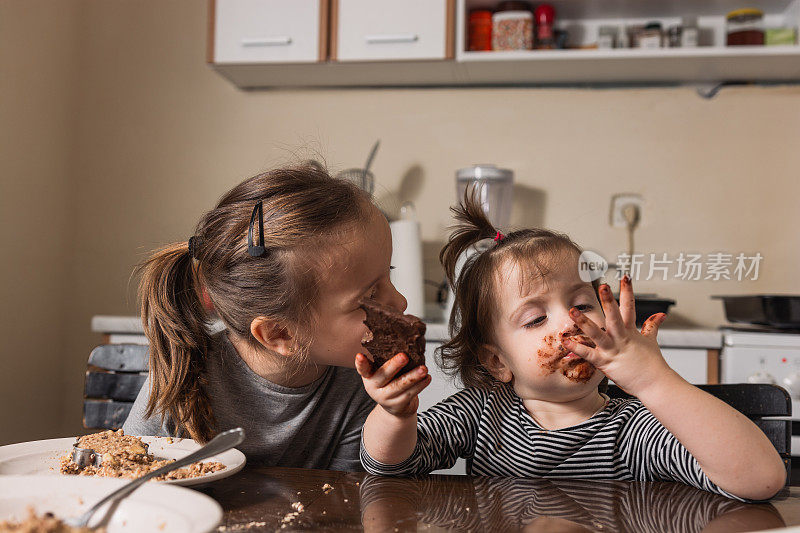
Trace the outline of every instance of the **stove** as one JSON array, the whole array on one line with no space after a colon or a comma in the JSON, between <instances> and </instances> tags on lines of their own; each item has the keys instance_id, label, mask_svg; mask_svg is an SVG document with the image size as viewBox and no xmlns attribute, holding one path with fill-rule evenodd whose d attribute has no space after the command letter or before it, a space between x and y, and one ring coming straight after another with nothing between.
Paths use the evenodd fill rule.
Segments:
<instances>
[{"instance_id":1,"label":"stove","mask_svg":"<svg viewBox=\"0 0 800 533\"><path fill-rule=\"evenodd\" d=\"M791 451L798 451L798 456L793 456L792 464L800 466L800 331L752 327L726 327L722 329L723 345L720 355L720 383L769 383L778 385L786 389L790 394L792 403L792 426Z\"/></svg>"}]
</instances>

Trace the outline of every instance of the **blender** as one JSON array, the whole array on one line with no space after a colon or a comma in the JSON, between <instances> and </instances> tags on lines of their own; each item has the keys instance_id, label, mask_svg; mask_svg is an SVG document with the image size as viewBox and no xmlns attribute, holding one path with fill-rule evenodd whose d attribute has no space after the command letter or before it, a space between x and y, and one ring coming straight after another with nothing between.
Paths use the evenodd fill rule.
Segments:
<instances>
[{"instance_id":1,"label":"blender","mask_svg":"<svg viewBox=\"0 0 800 533\"><path fill-rule=\"evenodd\" d=\"M466 194L475 195L487 217L494 227L501 231L509 225L512 205L513 183L513 170L499 168L495 165L489 164L481 164L459 169L456 173L456 183L457 201L462 202ZM493 244L490 238L477 243L462 253L456 264L455 275L457 279L467 259L476 253L483 251ZM445 306L444 316L445 322L449 323L455 298L454 289L450 287Z\"/></svg>"}]
</instances>

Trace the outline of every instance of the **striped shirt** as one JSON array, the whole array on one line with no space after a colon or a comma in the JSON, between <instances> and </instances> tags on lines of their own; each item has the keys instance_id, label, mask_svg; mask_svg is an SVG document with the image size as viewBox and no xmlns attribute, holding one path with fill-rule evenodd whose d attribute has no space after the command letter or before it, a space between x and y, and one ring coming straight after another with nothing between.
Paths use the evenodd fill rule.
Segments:
<instances>
[{"instance_id":1,"label":"striped shirt","mask_svg":"<svg viewBox=\"0 0 800 533\"><path fill-rule=\"evenodd\" d=\"M571 427L555 430L547 430L538 425L526 410L521 399L509 384L497 383L491 389L469 388L460 391L418 415L416 446L410 456L399 464L384 464L372 458L365 449L362 430L361 461L367 472L384 475L414 475L452 467L459 457L467 459L467 473L472 475L626 480L631 481L677 481L731 498L741 500L720 488L707 477L696 460L676 438L637 399L610 399L603 409L585 421Z\"/></svg>"}]
</instances>

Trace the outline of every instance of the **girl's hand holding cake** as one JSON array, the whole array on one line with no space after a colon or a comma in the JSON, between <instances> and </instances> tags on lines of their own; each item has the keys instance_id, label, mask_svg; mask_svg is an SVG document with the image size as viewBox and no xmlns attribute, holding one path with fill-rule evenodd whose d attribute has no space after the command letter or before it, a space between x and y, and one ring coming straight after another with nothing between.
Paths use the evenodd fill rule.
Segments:
<instances>
[{"instance_id":1,"label":"girl's hand holding cake","mask_svg":"<svg viewBox=\"0 0 800 533\"><path fill-rule=\"evenodd\" d=\"M431 381L425 366L425 324L416 316L403 314L401 310L394 309L367 299L360 304L366 316L364 323L368 330L362 341L362 345L370 354L371 360L361 353L357 354L355 366L362 378L367 393L388 413L401 418L406 418L416 413L419 402L417 396Z\"/></svg>"},{"instance_id":2,"label":"girl's hand holding cake","mask_svg":"<svg viewBox=\"0 0 800 533\"><path fill-rule=\"evenodd\" d=\"M602 328L576 308L570 309L570 316L577 326L595 343L595 347L586 346L568 338L561 340L564 347L592 364L628 393L637 396L648 387L663 378L675 373L667 364L657 343L657 333L666 316L663 312L648 317L639 333L635 324L635 303L630 279L626 275L620 282L620 305L616 302L608 285L604 284L599 287L599 297L605 316L606 329Z\"/></svg>"},{"instance_id":3,"label":"girl's hand holding cake","mask_svg":"<svg viewBox=\"0 0 800 533\"><path fill-rule=\"evenodd\" d=\"M422 365L396 378L395 377L402 368L409 362L409 358L404 354L397 354L373 372L371 363L364 355L359 353L356 357L356 368L362 378L366 391L381 407L385 412L400 418L406 418L416 414L419 404L418 394L431 382L426 366Z\"/></svg>"}]
</instances>

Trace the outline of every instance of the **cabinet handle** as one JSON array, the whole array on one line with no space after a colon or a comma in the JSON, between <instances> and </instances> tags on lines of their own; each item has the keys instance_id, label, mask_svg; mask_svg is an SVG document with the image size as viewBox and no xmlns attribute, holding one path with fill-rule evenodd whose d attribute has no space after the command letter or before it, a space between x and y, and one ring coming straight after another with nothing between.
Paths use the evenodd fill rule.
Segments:
<instances>
[{"instance_id":1,"label":"cabinet handle","mask_svg":"<svg viewBox=\"0 0 800 533\"><path fill-rule=\"evenodd\" d=\"M241 45L245 47L277 46L285 46L291 44L292 40L290 36L275 36L277 37L257 38L251 39L245 38L240 41Z\"/></svg>"},{"instance_id":2,"label":"cabinet handle","mask_svg":"<svg viewBox=\"0 0 800 533\"><path fill-rule=\"evenodd\" d=\"M410 43L418 41L419 37L417 34L409 33L405 34L386 34L366 35L365 40L367 44L403 43Z\"/></svg>"}]
</instances>

